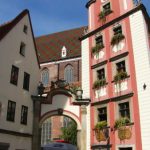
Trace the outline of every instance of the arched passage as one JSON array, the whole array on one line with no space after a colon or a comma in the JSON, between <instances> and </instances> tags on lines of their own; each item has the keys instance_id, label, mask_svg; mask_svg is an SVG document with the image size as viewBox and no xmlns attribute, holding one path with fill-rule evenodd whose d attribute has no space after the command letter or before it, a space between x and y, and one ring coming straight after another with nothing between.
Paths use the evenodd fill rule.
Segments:
<instances>
[{"instance_id":1,"label":"arched passage","mask_svg":"<svg viewBox=\"0 0 150 150\"><path fill-rule=\"evenodd\" d=\"M74 120L77 124L77 129L80 130L81 130L81 124L78 117L74 114L71 112L64 110L63 111L61 115L67 116L68 117ZM60 115L59 113L59 109L51 111L50 111L46 113L42 116L40 120L39 127L41 127L42 123L48 118L49 118L53 116Z\"/></svg>"}]
</instances>

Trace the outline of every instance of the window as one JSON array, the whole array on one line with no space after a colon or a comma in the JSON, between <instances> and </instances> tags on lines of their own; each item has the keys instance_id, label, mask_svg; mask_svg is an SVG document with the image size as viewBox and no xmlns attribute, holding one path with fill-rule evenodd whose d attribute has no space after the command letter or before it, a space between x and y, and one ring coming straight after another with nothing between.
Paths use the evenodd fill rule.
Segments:
<instances>
[{"instance_id":1,"label":"window","mask_svg":"<svg viewBox=\"0 0 150 150\"><path fill-rule=\"evenodd\" d=\"M21 41L20 50L20 54L23 56L25 56L25 49L26 45L22 42Z\"/></svg>"},{"instance_id":2,"label":"window","mask_svg":"<svg viewBox=\"0 0 150 150\"><path fill-rule=\"evenodd\" d=\"M129 102L124 102L126 103L120 103L119 106L119 113L120 117L128 117L130 120L130 113Z\"/></svg>"},{"instance_id":3,"label":"window","mask_svg":"<svg viewBox=\"0 0 150 150\"><path fill-rule=\"evenodd\" d=\"M102 35L95 38L96 46L98 44L103 45L103 39Z\"/></svg>"},{"instance_id":4,"label":"window","mask_svg":"<svg viewBox=\"0 0 150 150\"><path fill-rule=\"evenodd\" d=\"M41 79L44 86L47 86L49 83L49 70L48 69L44 69L42 72L42 77L41 78L43 79Z\"/></svg>"},{"instance_id":5,"label":"window","mask_svg":"<svg viewBox=\"0 0 150 150\"><path fill-rule=\"evenodd\" d=\"M17 85L18 80L19 68L15 66L12 66L11 73L10 83L15 84L13 85Z\"/></svg>"},{"instance_id":6,"label":"window","mask_svg":"<svg viewBox=\"0 0 150 150\"><path fill-rule=\"evenodd\" d=\"M28 28L28 26L26 25L24 25L23 30L24 33L27 34Z\"/></svg>"},{"instance_id":7,"label":"window","mask_svg":"<svg viewBox=\"0 0 150 150\"><path fill-rule=\"evenodd\" d=\"M71 65L67 65L64 72L66 72L64 74L64 78L68 83L73 82L73 67Z\"/></svg>"},{"instance_id":8,"label":"window","mask_svg":"<svg viewBox=\"0 0 150 150\"><path fill-rule=\"evenodd\" d=\"M125 61L121 61L121 62L116 63L117 70L118 74L120 72L126 72Z\"/></svg>"},{"instance_id":9,"label":"window","mask_svg":"<svg viewBox=\"0 0 150 150\"><path fill-rule=\"evenodd\" d=\"M25 124L26 126L27 122L27 118L28 112L28 107L24 106L22 106L21 113L21 124Z\"/></svg>"},{"instance_id":10,"label":"window","mask_svg":"<svg viewBox=\"0 0 150 150\"><path fill-rule=\"evenodd\" d=\"M132 150L132 148L130 147L126 147L128 148L119 148L119 150Z\"/></svg>"},{"instance_id":11,"label":"window","mask_svg":"<svg viewBox=\"0 0 150 150\"><path fill-rule=\"evenodd\" d=\"M100 80L105 79L105 72L104 67L103 69L97 70L97 78Z\"/></svg>"},{"instance_id":12,"label":"window","mask_svg":"<svg viewBox=\"0 0 150 150\"><path fill-rule=\"evenodd\" d=\"M117 25L117 26L113 28L114 34L114 35L121 34L122 34L122 29L121 25Z\"/></svg>"},{"instance_id":13,"label":"window","mask_svg":"<svg viewBox=\"0 0 150 150\"><path fill-rule=\"evenodd\" d=\"M99 108L98 111L98 120L101 121L106 121L107 123L107 108L105 107L101 108Z\"/></svg>"},{"instance_id":14,"label":"window","mask_svg":"<svg viewBox=\"0 0 150 150\"><path fill-rule=\"evenodd\" d=\"M28 73L24 72L24 76L23 89L28 90L29 90L30 75Z\"/></svg>"},{"instance_id":15,"label":"window","mask_svg":"<svg viewBox=\"0 0 150 150\"><path fill-rule=\"evenodd\" d=\"M7 120L10 121L14 121L15 117L15 114L16 102L10 101L9 99L8 103L7 112Z\"/></svg>"},{"instance_id":16,"label":"window","mask_svg":"<svg viewBox=\"0 0 150 150\"><path fill-rule=\"evenodd\" d=\"M110 2L104 5L103 6L103 10L106 16L107 15L111 13L111 7Z\"/></svg>"}]
</instances>

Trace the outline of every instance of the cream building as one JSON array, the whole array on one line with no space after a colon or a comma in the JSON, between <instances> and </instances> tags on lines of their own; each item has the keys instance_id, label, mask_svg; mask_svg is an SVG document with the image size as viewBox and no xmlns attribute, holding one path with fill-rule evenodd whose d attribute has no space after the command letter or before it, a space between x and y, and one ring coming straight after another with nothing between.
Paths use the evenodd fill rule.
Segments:
<instances>
[{"instance_id":1,"label":"cream building","mask_svg":"<svg viewBox=\"0 0 150 150\"><path fill-rule=\"evenodd\" d=\"M33 117L33 102L30 95L37 95L37 88L39 80L39 75L40 75L36 49L35 45L33 32L30 18L29 11L25 10L19 14L16 18L9 22L5 24L0 26L0 86L0 150L32 150L32 139Z\"/></svg>"}]
</instances>

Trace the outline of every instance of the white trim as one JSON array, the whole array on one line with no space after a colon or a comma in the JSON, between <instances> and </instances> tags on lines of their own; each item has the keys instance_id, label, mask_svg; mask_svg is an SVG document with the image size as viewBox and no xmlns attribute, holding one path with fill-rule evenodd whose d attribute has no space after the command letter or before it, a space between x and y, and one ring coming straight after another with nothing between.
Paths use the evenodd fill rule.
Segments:
<instances>
[{"instance_id":1,"label":"white trim","mask_svg":"<svg viewBox=\"0 0 150 150\"><path fill-rule=\"evenodd\" d=\"M77 57L79 58L74 58L65 60L53 61L54 62L41 63L40 65L41 67L53 64L58 64L64 62L68 62L72 61L81 60L81 57Z\"/></svg>"}]
</instances>

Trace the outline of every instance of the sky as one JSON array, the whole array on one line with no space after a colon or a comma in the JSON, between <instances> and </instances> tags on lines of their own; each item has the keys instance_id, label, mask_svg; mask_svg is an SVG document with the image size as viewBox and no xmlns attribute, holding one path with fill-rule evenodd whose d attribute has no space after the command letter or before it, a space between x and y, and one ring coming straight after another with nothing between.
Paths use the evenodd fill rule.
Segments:
<instances>
[{"instance_id":1,"label":"sky","mask_svg":"<svg viewBox=\"0 0 150 150\"><path fill-rule=\"evenodd\" d=\"M42 35L49 34L74 28L84 26L88 24L88 12L85 6L88 1L89 0L0 0L0 24L2 24L16 17L19 13L25 9L28 9L30 12L31 19L34 32L35 37ZM150 12L150 0L143 0L143 2L146 6L148 11Z\"/></svg>"}]
</instances>

